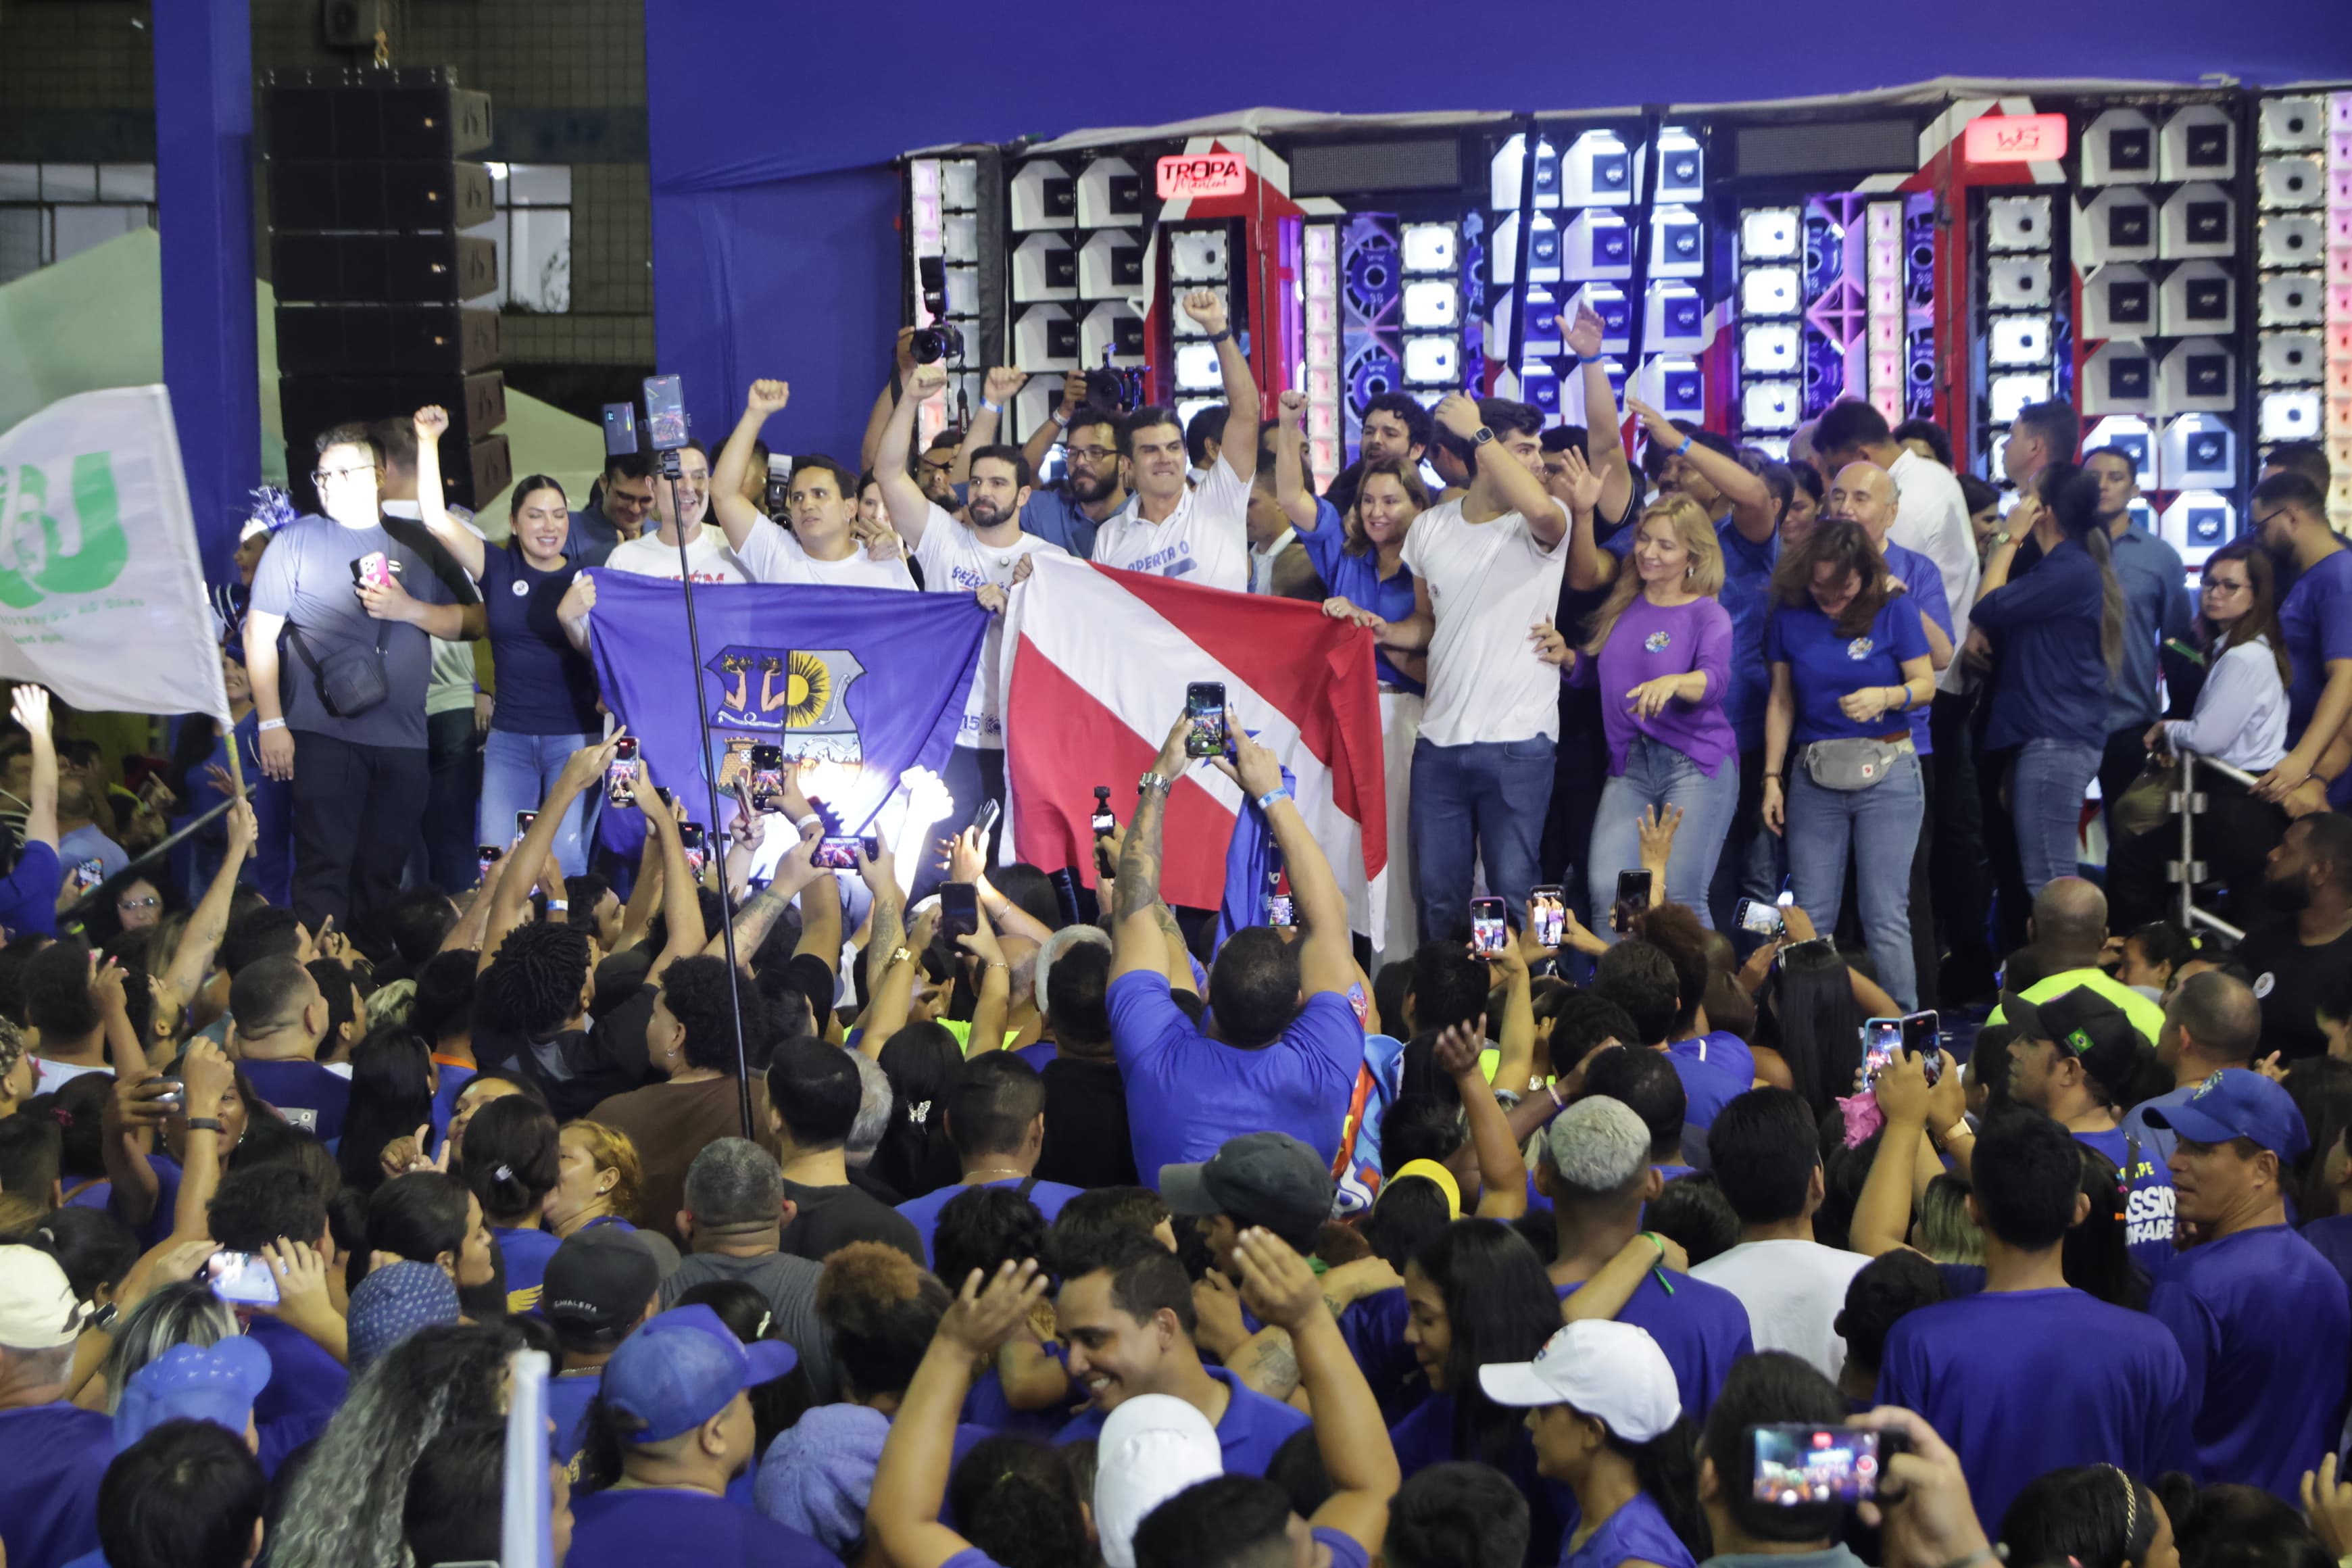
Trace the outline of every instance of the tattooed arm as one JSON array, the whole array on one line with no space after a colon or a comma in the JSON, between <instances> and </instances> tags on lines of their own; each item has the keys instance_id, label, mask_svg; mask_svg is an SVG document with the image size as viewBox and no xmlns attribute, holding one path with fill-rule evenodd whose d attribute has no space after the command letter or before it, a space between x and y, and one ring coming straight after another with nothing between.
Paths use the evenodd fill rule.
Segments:
<instances>
[{"instance_id":1,"label":"tattooed arm","mask_svg":"<svg viewBox=\"0 0 2352 1568\"><path fill-rule=\"evenodd\" d=\"M1166 970L1171 991L1181 991L1197 994L1198 989L1193 978L1189 947L1183 933L1171 910L1163 900L1152 905L1152 912L1159 925L1166 949Z\"/></svg>"},{"instance_id":2,"label":"tattooed arm","mask_svg":"<svg viewBox=\"0 0 2352 1568\"><path fill-rule=\"evenodd\" d=\"M1170 783L1142 789L1121 843L1112 911L1113 979L1129 973L1165 973L1170 958L1163 930L1154 910L1158 904L1162 853L1162 831L1168 795L1187 763L1183 747L1190 729L1190 718L1179 717L1152 767L1152 774Z\"/></svg>"}]
</instances>

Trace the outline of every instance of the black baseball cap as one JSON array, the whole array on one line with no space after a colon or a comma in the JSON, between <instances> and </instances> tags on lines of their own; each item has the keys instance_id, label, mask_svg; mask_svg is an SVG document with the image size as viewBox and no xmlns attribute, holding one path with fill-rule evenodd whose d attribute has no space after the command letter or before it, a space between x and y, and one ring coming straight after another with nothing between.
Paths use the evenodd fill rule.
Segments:
<instances>
[{"instance_id":1,"label":"black baseball cap","mask_svg":"<svg viewBox=\"0 0 2352 1568\"><path fill-rule=\"evenodd\" d=\"M2078 986L2036 1005L2012 994L2003 993L2000 1000L2006 1021L2015 1027L2019 1040L2048 1040L2080 1061L2086 1073L2110 1090L2125 1087L2145 1047L2143 1037L2120 1006L2088 987Z\"/></svg>"},{"instance_id":2,"label":"black baseball cap","mask_svg":"<svg viewBox=\"0 0 2352 1568\"><path fill-rule=\"evenodd\" d=\"M1162 1165L1160 1172L1160 1194L1176 1214L1195 1216L1226 1214L1241 1225L1264 1226L1300 1251L1307 1251L1333 1208L1335 1184L1320 1155L1298 1139L1278 1131L1243 1134L1225 1142L1211 1160L1197 1163Z\"/></svg>"},{"instance_id":3,"label":"black baseball cap","mask_svg":"<svg viewBox=\"0 0 2352 1568\"><path fill-rule=\"evenodd\" d=\"M660 1269L651 1251L633 1232L610 1224L585 1228L564 1240L545 1265L540 1305L541 1312L562 1335L615 1342L637 1323L659 1289Z\"/></svg>"}]
</instances>

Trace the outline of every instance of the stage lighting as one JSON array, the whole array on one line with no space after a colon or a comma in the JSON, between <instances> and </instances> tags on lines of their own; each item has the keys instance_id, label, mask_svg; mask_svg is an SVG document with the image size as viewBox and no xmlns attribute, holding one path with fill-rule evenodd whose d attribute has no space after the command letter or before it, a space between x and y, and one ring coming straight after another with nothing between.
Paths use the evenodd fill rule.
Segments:
<instances>
[{"instance_id":1,"label":"stage lighting","mask_svg":"<svg viewBox=\"0 0 2352 1568\"><path fill-rule=\"evenodd\" d=\"M2084 437L2082 449L2085 454L2104 448L2118 449L2129 454L2134 463L2136 482L2143 489L2154 489L2158 483L2155 461L2155 437L2147 422L2132 416L2114 416L2095 420Z\"/></svg>"},{"instance_id":2,"label":"stage lighting","mask_svg":"<svg viewBox=\"0 0 2352 1568\"><path fill-rule=\"evenodd\" d=\"M1751 317L1774 317L1795 316L1799 312L1802 296L1799 271L1794 267L1759 267L1745 272L1740 279L1740 297L1743 314Z\"/></svg>"},{"instance_id":3,"label":"stage lighting","mask_svg":"<svg viewBox=\"0 0 2352 1568\"><path fill-rule=\"evenodd\" d=\"M2158 371L2158 396L2162 408L2170 415L2189 412L2229 413L2237 405L2233 355L2224 344L2211 338L2192 338L2175 344L2162 358Z\"/></svg>"},{"instance_id":4,"label":"stage lighting","mask_svg":"<svg viewBox=\"0 0 2352 1568\"><path fill-rule=\"evenodd\" d=\"M2160 139L2159 177L2166 182L2225 179L2233 176L2235 124L2232 115L2215 104L2199 104L2180 109L2166 121Z\"/></svg>"},{"instance_id":5,"label":"stage lighting","mask_svg":"<svg viewBox=\"0 0 2352 1568\"><path fill-rule=\"evenodd\" d=\"M2158 534L2175 548L2189 569L2199 569L2214 550L2230 542L2236 532L2234 508L2225 497L2208 489L2181 491L2163 510L2158 527Z\"/></svg>"},{"instance_id":6,"label":"stage lighting","mask_svg":"<svg viewBox=\"0 0 2352 1568\"><path fill-rule=\"evenodd\" d=\"M1457 342L1453 337L1408 337L1403 342L1403 369L1407 383L1424 386L1434 384L1458 386L1461 379L1460 353Z\"/></svg>"},{"instance_id":7,"label":"stage lighting","mask_svg":"<svg viewBox=\"0 0 2352 1568\"><path fill-rule=\"evenodd\" d=\"M2323 325L2326 319L2326 293L2322 275L2315 272L2286 272L2265 277L2261 283L2258 298L2257 323L2265 328Z\"/></svg>"},{"instance_id":8,"label":"stage lighting","mask_svg":"<svg viewBox=\"0 0 2352 1568\"><path fill-rule=\"evenodd\" d=\"M1704 156L1698 141L1685 130L1672 126L1661 128L1658 138L1658 151L1662 164L1654 199L1663 203L1696 203L1704 196Z\"/></svg>"},{"instance_id":9,"label":"stage lighting","mask_svg":"<svg viewBox=\"0 0 2352 1568\"><path fill-rule=\"evenodd\" d=\"M1794 324L1765 323L1747 325L1741 335L1741 369L1745 374L1754 376L1795 374L1800 368L1801 354L1801 329Z\"/></svg>"},{"instance_id":10,"label":"stage lighting","mask_svg":"<svg viewBox=\"0 0 2352 1568\"><path fill-rule=\"evenodd\" d=\"M2315 384L2322 379L2326 361L2323 337L2315 331L2263 331L2259 337L2257 377L2265 385Z\"/></svg>"},{"instance_id":11,"label":"stage lighting","mask_svg":"<svg viewBox=\"0 0 2352 1568\"><path fill-rule=\"evenodd\" d=\"M2165 280L2159 293L2159 333L2166 336L2233 333L2236 326L2234 278L2221 263L2207 260L2187 262L2174 268Z\"/></svg>"},{"instance_id":12,"label":"stage lighting","mask_svg":"<svg viewBox=\"0 0 2352 1568\"><path fill-rule=\"evenodd\" d=\"M1796 208L1754 208L1742 214L1739 230L1740 258L1745 262L1795 258L1801 247L1802 229Z\"/></svg>"},{"instance_id":13,"label":"stage lighting","mask_svg":"<svg viewBox=\"0 0 2352 1568\"><path fill-rule=\"evenodd\" d=\"M1400 247L1402 268L1406 273L1454 273L1459 266L1456 227L1450 224L1408 223L1402 226Z\"/></svg>"},{"instance_id":14,"label":"stage lighting","mask_svg":"<svg viewBox=\"0 0 2352 1568\"><path fill-rule=\"evenodd\" d=\"M2115 108L2096 115L2081 139L2081 184L2085 186L2147 184L2157 179L2156 130L2147 116L2134 109Z\"/></svg>"},{"instance_id":15,"label":"stage lighting","mask_svg":"<svg viewBox=\"0 0 2352 1568\"><path fill-rule=\"evenodd\" d=\"M2191 413L2169 420L2161 433L2158 453L2158 488L2168 490L2222 488L2233 484L2236 475L2236 440L2227 422L2212 415Z\"/></svg>"},{"instance_id":16,"label":"stage lighting","mask_svg":"<svg viewBox=\"0 0 2352 1568\"><path fill-rule=\"evenodd\" d=\"M1787 432L1794 429L1801 420L1801 389L1796 382L1749 382L1741 391L1741 421L1744 429L1769 432Z\"/></svg>"},{"instance_id":17,"label":"stage lighting","mask_svg":"<svg viewBox=\"0 0 2352 1568\"><path fill-rule=\"evenodd\" d=\"M2159 256L2166 260L2226 257L2234 253L2236 239L2235 202L2219 184L2194 184L2182 186L2163 202L2158 223Z\"/></svg>"},{"instance_id":18,"label":"stage lighting","mask_svg":"<svg viewBox=\"0 0 2352 1568\"><path fill-rule=\"evenodd\" d=\"M2046 256L2002 258L1992 261L1987 268L1987 304L1995 310L2038 310L2049 308L2051 287L2051 262Z\"/></svg>"},{"instance_id":19,"label":"stage lighting","mask_svg":"<svg viewBox=\"0 0 2352 1568\"><path fill-rule=\"evenodd\" d=\"M2050 363L2052 322L2048 316L2038 314L1995 316L1990 319L1987 341L1988 363L1999 367L2039 366Z\"/></svg>"},{"instance_id":20,"label":"stage lighting","mask_svg":"<svg viewBox=\"0 0 2352 1568\"><path fill-rule=\"evenodd\" d=\"M1987 238L1988 247L1995 252L2040 251L2048 249L2051 242L2051 200L2047 195L1991 197L1986 204Z\"/></svg>"},{"instance_id":21,"label":"stage lighting","mask_svg":"<svg viewBox=\"0 0 2352 1568\"><path fill-rule=\"evenodd\" d=\"M2312 267L2320 264L2326 252L2325 220L2315 214L2294 213L2265 213L2257 224L2257 241L2261 266L2266 268Z\"/></svg>"},{"instance_id":22,"label":"stage lighting","mask_svg":"<svg viewBox=\"0 0 2352 1568\"><path fill-rule=\"evenodd\" d=\"M1180 391L1197 391L1222 388L1223 379L1217 346L1204 342L1180 344L1176 349L1174 363L1175 383Z\"/></svg>"},{"instance_id":23,"label":"stage lighting","mask_svg":"<svg viewBox=\"0 0 2352 1568\"><path fill-rule=\"evenodd\" d=\"M1449 279L1408 281L1402 290L1402 309L1403 324L1411 330L1432 331L1452 329L1457 324L1459 313L1459 291L1455 284Z\"/></svg>"},{"instance_id":24,"label":"stage lighting","mask_svg":"<svg viewBox=\"0 0 2352 1568\"><path fill-rule=\"evenodd\" d=\"M2265 442L2318 439L2322 430L2323 409L2321 394L2315 389L2277 390L2263 394L2258 405L2258 425L2260 438Z\"/></svg>"},{"instance_id":25,"label":"stage lighting","mask_svg":"<svg viewBox=\"0 0 2352 1568\"><path fill-rule=\"evenodd\" d=\"M2021 411L2030 404L2048 401L2051 395L2051 378L2047 373L2016 373L1991 377L1987 394L1991 423L2003 426L2011 424Z\"/></svg>"},{"instance_id":26,"label":"stage lighting","mask_svg":"<svg viewBox=\"0 0 2352 1568\"><path fill-rule=\"evenodd\" d=\"M2094 268L2116 262L2137 262L2156 259L2158 252L2158 210L2148 194L2133 186L2104 190L2085 207L2076 211L2074 247L2078 264Z\"/></svg>"}]
</instances>

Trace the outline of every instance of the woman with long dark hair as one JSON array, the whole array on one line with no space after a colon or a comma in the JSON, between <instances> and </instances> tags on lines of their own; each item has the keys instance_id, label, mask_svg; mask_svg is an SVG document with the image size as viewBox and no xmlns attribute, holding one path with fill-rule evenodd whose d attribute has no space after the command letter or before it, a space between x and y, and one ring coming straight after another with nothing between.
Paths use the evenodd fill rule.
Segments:
<instances>
[{"instance_id":1,"label":"woman with long dark hair","mask_svg":"<svg viewBox=\"0 0 2352 1568\"><path fill-rule=\"evenodd\" d=\"M1403 1273L1410 1316L1403 1334L1432 1390L1428 1398L1394 1426L1391 1437L1406 1477L1433 1464L1459 1459L1486 1463L1507 1473L1529 1499L1531 1515L1528 1564L1555 1563L1570 1510L1566 1498L1538 1477L1533 1443L1522 1412L1496 1403L1480 1387L1480 1366L1530 1361L1561 1323L1559 1299L1535 1251L1514 1229L1497 1220L1467 1219L1454 1224L1409 1260Z\"/></svg>"},{"instance_id":2,"label":"woman with long dark hair","mask_svg":"<svg viewBox=\"0 0 2352 1568\"><path fill-rule=\"evenodd\" d=\"M2099 514L2100 489L2096 475L2059 464L2041 475L2042 513L2033 532L2045 540L2046 552L2027 575L2013 584L2010 577L2021 541L2013 538L1992 551L1969 619L1996 637L2000 646L1983 745L1988 752L2014 753L2008 770L2008 786L2025 893L2031 899L2050 880L2077 873L2081 807L2103 757L2108 704L2124 657L2126 603L2112 564L2112 541Z\"/></svg>"},{"instance_id":3,"label":"woman with long dark hair","mask_svg":"<svg viewBox=\"0 0 2352 1568\"><path fill-rule=\"evenodd\" d=\"M495 1281L499 1258L478 1200L459 1178L441 1172L417 1171L391 1178L377 1188L369 1199L366 1219L367 1250L355 1258L348 1286L355 1289L359 1279L376 1268L398 1260L424 1262L440 1268L461 1292L478 1291Z\"/></svg>"},{"instance_id":4,"label":"woman with long dark hair","mask_svg":"<svg viewBox=\"0 0 2352 1568\"><path fill-rule=\"evenodd\" d=\"M503 1262L509 1311L525 1312L537 1307L544 1268L561 1243L543 1225L544 1203L560 1180L560 1131L549 1109L523 1096L508 1096L491 1102L474 1116L465 1132L465 1182L479 1204Z\"/></svg>"},{"instance_id":5,"label":"woman with long dark hair","mask_svg":"<svg viewBox=\"0 0 2352 1568\"><path fill-rule=\"evenodd\" d=\"M1680 1410L1676 1377L1663 1351L1643 1328L1609 1320L1587 1320L1561 1328L1548 1344L1545 1361L1558 1363L1572 1386L1564 1388L1529 1366L1492 1366L1481 1373L1485 1389L1527 1412L1541 1476L1566 1485L1579 1504L1579 1521L1559 1560L1562 1568L1617 1568L1626 1563L1689 1568L1712 1553L1712 1532L1697 1499L1696 1431Z\"/></svg>"},{"instance_id":6,"label":"woman with long dark hair","mask_svg":"<svg viewBox=\"0 0 2352 1568\"><path fill-rule=\"evenodd\" d=\"M429 1046L401 1024L387 1024L371 1032L352 1049L351 1091L337 1160L346 1186L370 1194L387 1178L381 1157L386 1144L414 1134L431 1121L435 1088Z\"/></svg>"},{"instance_id":7,"label":"woman with long dark hair","mask_svg":"<svg viewBox=\"0 0 2352 1568\"><path fill-rule=\"evenodd\" d=\"M1795 899L1819 931L1836 931L1848 861L1853 862L1866 942L1888 993L1906 1010L1917 1003L1908 902L1910 870L1925 809L1924 784L1906 713L1933 698L1933 667L1919 613L1895 594L1885 560L1860 524L1823 521L1775 569L1765 652L1773 670L1764 750L1763 820L1786 844Z\"/></svg>"},{"instance_id":8,"label":"woman with long dark hair","mask_svg":"<svg viewBox=\"0 0 2352 1568\"><path fill-rule=\"evenodd\" d=\"M2012 1563L2068 1563L2079 1568L2178 1568L2180 1560L2168 1512L2151 1489L2116 1466L2103 1464L2053 1470L2030 1482L2007 1510L2000 1522L2000 1544L2005 1560Z\"/></svg>"},{"instance_id":9,"label":"woman with long dark hair","mask_svg":"<svg viewBox=\"0 0 2352 1568\"><path fill-rule=\"evenodd\" d=\"M1839 1098L1852 1093L1855 1069L1861 1061L1861 1030L1866 1015L1855 996L1851 970L1830 941L1819 939L1782 946L1767 998L1766 1014L1775 1022L1771 1038L1789 1068L1793 1087L1817 1117L1830 1110Z\"/></svg>"},{"instance_id":10,"label":"woman with long dark hair","mask_svg":"<svg viewBox=\"0 0 2352 1568\"><path fill-rule=\"evenodd\" d=\"M961 1162L945 1132L944 1106L962 1072L963 1054L953 1035L938 1022L918 1022L899 1029L883 1046L877 1058L893 1090L888 1123L868 1169L871 1175L908 1201L961 1180Z\"/></svg>"},{"instance_id":11,"label":"woman with long dark hair","mask_svg":"<svg viewBox=\"0 0 2352 1568\"><path fill-rule=\"evenodd\" d=\"M2278 619L2274 571L2269 554L2251 540L2214 551L2202 567L2199 630L2204 641L2209 668L2189 720L2160 720L2145 735L2151 752L2188 752L2260 776L2277 765L2287 752L2288 691L2292 672ZM2289 818L2280 805L2255 798L2243 785L2214 770L2203 770L2197 782L2208 803L2196 838L2210 876L2228 884L2233 921L2245 927L2260 907L2260 877L2268 855L2283 837ZM2113 849L2108 881L2113 926L2121 929L2158 916L2165 895L2165 860L2178 856L2178 825L2168 816L2152 831L2121 839Z\"/></svg>"}]
</instances>

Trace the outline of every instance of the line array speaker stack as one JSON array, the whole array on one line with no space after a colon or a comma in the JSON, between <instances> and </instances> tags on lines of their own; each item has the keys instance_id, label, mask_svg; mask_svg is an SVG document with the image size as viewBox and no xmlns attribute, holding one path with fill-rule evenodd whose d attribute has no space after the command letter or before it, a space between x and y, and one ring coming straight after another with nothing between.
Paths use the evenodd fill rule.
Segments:
<instances>
[{"instance_id":1,"label":"line array speaker stack","mask_svg":"<svg viewBox=\"0 0 2352 1568\"><path fill-rule=\"evenodd\" d=\"M499 264L493 242L461 234L495 216L489 170L465 158L491 143L488 95L459 89L453 68L275 70L264 82L266 162L282 416L291 489L309 503L316 433L338 423L404 416L430 403L448 408L452 426L441 452L446 500L474 509L506 488L513 477L506 437L496 432L506 417L498 311L467 306L496 290Z\"/></svg>"}]
</instances>

